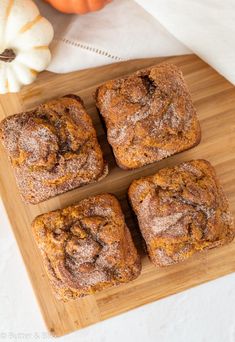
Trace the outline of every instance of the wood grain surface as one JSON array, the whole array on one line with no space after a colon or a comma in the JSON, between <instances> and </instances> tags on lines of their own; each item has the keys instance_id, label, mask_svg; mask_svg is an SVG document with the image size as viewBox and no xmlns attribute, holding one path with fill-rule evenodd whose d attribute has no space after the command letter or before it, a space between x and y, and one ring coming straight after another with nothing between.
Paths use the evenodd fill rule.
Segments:
<instances>
[{"instance_id":1,"label":"wood grain surface","mask_svg":"<svg viewBox=\"0 0 235 342\"><path fill-rule=\"evenodd\" d=\"M35 206L23 204L19 196L11 168L2 147L0 149L0 187L1 195L30 278L41 309L42 314L49 330L54 335L59 336L111 317L145 304L235 271L235 241L227 246L200 254L181 264L162 269L157 269L150 263L141 246L141 240L136 222L126 200L126 191L132 180L141 176L152 174L160 168L195 158L203 158L209 160L215 167L220 180L228 197L233 215L235 211L235 88L204 62L194 55L167 58L156 58L130 61L88 70L61 75L54 74L47 72L42 73L34 84L26 87L18 94L0 96L0 119L15 113L30 109L43 101L70 93L79 94L84 100L86 107L94 122L105 156L109 163L110 169L110 174L100 182L77 189ZM142 257L143 270L141 276L133 282L103 291L95 295L64 304L55 299L52 292L38 251L32 236L30 225L36 215L55 209L61 208L76 202L90 195L100 193L105 191L115 194L121 201L126 218ZM98 84L110 79L115 78L158 63L165 60L174 63L181 68L191 91L194 103L197 109L202 129L202 141L197 147L164 160L134 171L125 171L118 168L115 163L94 104L93 94Z\"/></svg>"}]
</instances>

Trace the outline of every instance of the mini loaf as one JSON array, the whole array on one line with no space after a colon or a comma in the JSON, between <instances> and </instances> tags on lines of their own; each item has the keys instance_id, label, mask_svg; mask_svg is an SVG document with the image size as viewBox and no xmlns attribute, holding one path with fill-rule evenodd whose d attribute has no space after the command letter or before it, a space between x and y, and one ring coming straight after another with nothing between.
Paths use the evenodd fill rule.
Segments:
<instances>
[{"instance_id":1,"label":"mini loaf","mask_svg":"<svg viewBox=\"0 0 235 342\"><path fill-rule=\"evenodd\" d=\"M69 299L73 299L97 292L108 287L128 282L136 278L140 274L141 268L140 260L133 242L118 201L115 197L109 194L102 194L85 199L74 205L62 210L53 211L38 217L33 222L32 227L36 242L41 251L47 272L57 297L65 301Z\"/></svg>"},{"instance_id":2,"label":"mini loaf","mask_svg":"<svg viewBox=\"0 0 235 342\"><path fill-rule=\"evenodd\" d=\"M62 193L88 183L96 181L103 177L107 172L107 167L104 162L103 157L91 119L84 108L82 100L77 96L73 95L69 95L64 97L42 104L32 111L26 112L8 117L1 122L0 127L0 138L9 156L13 167L20 192L24 200L29 203L35 204Z\"/></svg>"},{"instance_id":3,"label":"mini loaf","mask_svg":"<svg viewBox=\"0 0 235 342\"><path fill-rule=\"evenodd\" d=\"M157 266L165 266L183 261L199 251L218 247L228 243L234 238L235 232L227 200L221 187L216 177L215 172L210 163L204 160L196 160L183 163L177 166L162 169L153 176L143 178L133 181L129 189L129 197L133 208L137 216L141 231L147 246L148 253L152 262Z\"/></svg>"},{"instance_id":4,"label":"mini loaf","mask_svg":"<svg viewBox=\"0 0 235 342\"><path fill-rule=\"evenodd\" d=\"M190 94L181 72L176 66L169 64L161 64L151 68L137 72L129 76L114 80L109 81L99 87L96 92L96 103L107 129L108 140L113 149L117 164L122 168L127 169L131 169L138 168L144 165L155 162L174 154L188 149L196 145L200 142L200 128L196 112L192 102Z\"/></svg>"}]
</instances>

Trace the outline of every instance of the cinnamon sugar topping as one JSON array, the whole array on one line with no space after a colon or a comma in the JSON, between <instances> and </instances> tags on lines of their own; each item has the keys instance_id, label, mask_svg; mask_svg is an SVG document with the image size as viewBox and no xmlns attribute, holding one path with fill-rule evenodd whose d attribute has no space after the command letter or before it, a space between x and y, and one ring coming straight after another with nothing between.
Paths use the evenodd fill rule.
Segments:
<instances>
[{"instance_id":1,"label":"cinnamon sugar topping","mask_svg":"<svg viewBox=\"0 0 235 342\"><path fill-rule=\"evenodd\" d=\"M43 104L32 111L11 116L2 121L0 128L0 136L14 168L17 181L20 191L25 201L34 204L56 195L94 181L98 180L107 173L107 167L104 162L102 153L90 117L86 112L80 98L74 95L68 95L68 96Z\"/></svg>"},{"instance_id":2,"label":"cinnamon sugar topping","mask_svg":"<svg viewBox=\"0 0 235 342\"><path fill-rule=\"evenodd\" d=\"M200 140L200 128L196 113L187 87L180 71L176 66L168 64L160 64L152 68L137 72L129 76L119 79L107 82L98 88L96 94L96 104L105 122L107 129L108 140L112 147L116 159L119 166L125 169L133 169L162 159L174 154L192 147L198 144Z\"/></svg>"},{"instance_id":3,"label":"cinnamon sugar topping","mask_svg":"<svg viewBox=\"0 0 235 342\"><path fill-rule=\"evenodd\" d=\"M104 288L134 279L139 275L141 266L139 257L133 243L118 202L112 195L104 194L88 198L75 205L62 210L59 210L37 217L33 223L33 230L36 241L46 262L46 266L48 274L58 298L65 300L93 293Z\"/></svg>"},{"instance_id":4,"label":"cinnamon sugar topping","mask_svg":"<svg viewBox=\"0 0 235 342\"><path fill-rule=\"evenodd\" d=\"M185 260L196 252L206 249L214 248L226 244L234 239L235 231L231 214L228 207L228 203L223 191L216 178L214 170L208 161L200 160L186 162L174 167L161 169L159 172L152 176L143 178L132 183L129 190L129 196L134 210L137 216L140 228L147 245L149 255L154 264L158 266L164 266Z\"/></svg>"}]
</instances>

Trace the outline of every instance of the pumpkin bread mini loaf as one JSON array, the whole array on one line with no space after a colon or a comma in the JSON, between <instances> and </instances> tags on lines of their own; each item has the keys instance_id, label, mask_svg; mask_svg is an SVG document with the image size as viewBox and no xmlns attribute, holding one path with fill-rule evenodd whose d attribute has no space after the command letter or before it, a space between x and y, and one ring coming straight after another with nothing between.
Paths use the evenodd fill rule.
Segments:
<instances>
[{"instance_id":1,"label":"pumpkin bread mini loaf","mask_svg":"<svg viewBox=\"0 0 235 342\"><path fill-rule=\"evenodd\" d=\"M147 246L148 253L152 262L157 266L165 266L183 261L199 251L214 248L229 243L234 238L235 232L231 215L229 211L227 200L217 179L213 168L210 163L204 160L196 160L183 163L177 166L162 169L153 176L143 178L133 181L129 189L129 197L133 208L137 216L141 231Z\"/></svg>"},{"instance_id":2,"label":"pumpkin bread mini loaf","mask_svg":"<svg viewBox=\"0 0 235 342\"><path fill-rule=\"evenodd\" d=\"M85 110L82 101L78 96L73 95L69 95L40 105L34 110L11 116L4 119L0 125L0 137L7 151L13 167L19 189L24 200L29 203L35 204L59 194L91 182L97 181L107 173L107 167L103 159L103 157L91 119Z\"/></svg>"},{"instance_id":3,"label":"pumpkin bread mini loaf","mask_svg":"<svg viewBox=\"0 0 235 342\"><path fill-rule=\"evenodd\" d=\"M120 167L126 169L133 169L162 159L195 146L200 142L200 127L187 85L186 85L181 72L176 66L169 64L160 64L154 67L137 72L129 76L107 82L98 88L95 95L97 106L106 124L108 140L113 149L114 154L117 162Z\"/></svg>"},{"instance_id":4,"label":"pumpkin bread mini loaf","mask_svg":"<svg viewBox=\"0 0 235 342\"><path fill-rule=\"evenodd\" d=\"M111 286L128 282L134 279L140 274L141 268L140 259L132 240L131 235L125 223L125 219L118 201L115 197L109 194L102 194L96 196L90 197L81 201L77 204L64 209L51 212L37 217L32 224L33 231L36 242L41 251L47 272L57 297L65 301L69 299L75 299L82 296L91 294Z\"/></svg>"}]
</instances>

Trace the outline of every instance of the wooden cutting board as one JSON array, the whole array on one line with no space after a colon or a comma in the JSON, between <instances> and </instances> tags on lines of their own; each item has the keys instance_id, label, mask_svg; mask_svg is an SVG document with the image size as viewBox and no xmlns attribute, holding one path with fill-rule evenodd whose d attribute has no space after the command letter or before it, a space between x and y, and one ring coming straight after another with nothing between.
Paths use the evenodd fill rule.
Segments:
<instances>
[{"instance_id":1,"label":"wooden cutting board","mask_svg":"<svg viewBox=\"0 0 235 342\"><path fill-rule=\"evenodd\" d=\"M210 161L215 167L218 175L228 197L233 214L235 214L235 88L204 62L194 55L167 58L156 58L130 61L88 70L62 75L58 75L47 72L42 73L34 84L26 87L18 94L0 96L0 119L15 113L27 110L44 101L56 97L71 93L79 94L83 99L87 109L94 121L105 156L110 166L110 174L100 182L77 189L35 206L23 204L18 193L12 171L6 156L1 146L0 153L0 191L5 206L44 318L49 331L54 335L59 336L111 317L145 304L235 271L235 241L227 246L198 255L181 264L162 269L157 269L151 264L141 248L140 238L137 226L126 200L126 191L132 180L141 176L152 174L160 168L195 158L204 158ZM30 225L36 215L72 204L90 195L97 194L105 191L115 194L121 200L126 219L142 256L143 271L140 277L134 281L124 285L106 290L95 295L64 304L54 298L38 251L32 237ZM115 78L158 63L165 60L174 63L181 68L191 91L194 103L198 112L202 130L202 140L199 146L192 149L146 167L133 171L124 171L118 168L115 163L94 104L93 94L98 84L110 79Z\"/></svg>"}]
</instances>

